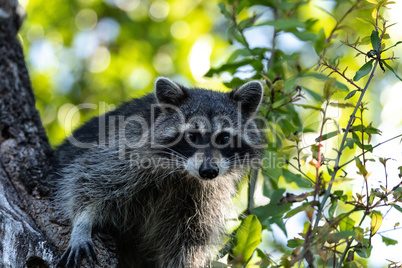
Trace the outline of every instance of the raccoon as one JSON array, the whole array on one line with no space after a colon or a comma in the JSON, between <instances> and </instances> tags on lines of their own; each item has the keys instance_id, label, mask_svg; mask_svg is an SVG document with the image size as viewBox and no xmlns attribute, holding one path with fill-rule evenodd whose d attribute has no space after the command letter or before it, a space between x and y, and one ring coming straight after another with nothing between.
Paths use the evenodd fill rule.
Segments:
<instances>
[{"instance_id":1,"label":"raccoon","mask_svg":"<svg viewBox=\"0 0 402 268\"><path fill-rule=\"evenodd\" d=\"M233 197L236 193L236 185L242 177L252 161L261 157L262 138L253 118L259 107L263 96L263 88L260 82L252 81L229 93L196 88L187 88L161 76L155 82L154 93L122 104L119 108L91 120L75 131L57 150L59 166L57 185L56 202L62 216L71 221L72 229L70 242L67 249L60 259L59 266L79 267L84 256L92 263L97 260L91 237L93 229L110 232L116 238L124 267L205 267L213 259L223 234L225 219Z\"/></svg>"}]
</instances>

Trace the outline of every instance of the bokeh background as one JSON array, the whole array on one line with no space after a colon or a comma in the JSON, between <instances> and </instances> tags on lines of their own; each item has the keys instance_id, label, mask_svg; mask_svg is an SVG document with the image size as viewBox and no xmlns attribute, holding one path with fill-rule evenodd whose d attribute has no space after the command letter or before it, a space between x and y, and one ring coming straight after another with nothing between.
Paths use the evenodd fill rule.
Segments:
<instances>
[{"instance_id":1,"label":"bokeh background","mask_svg":"<svg viewBox=\"0 0 402 268\"><path fill-rule=\"evenodd\" d=\"M229 24L220 12L217 1L185 0L157 0L153 1L137 0L59 0L55 1L33 0L19 0L20 4L26 9L27 17L19 35L24 48L28 66L40 113L52 145L56 146L75 128L91 117L112 109L132 97L139 97L153 90L153 80L159 76L166 76L185 85L192 85L220 90L229 90L221 82L231 79L231 75L227 73L209 78L204 76L212 66L218 66L225 62L237 46L226 41ZM366 100L370 103L367 121L382 130L382 135L374 138L376 144L402 133L402 83L389 72L384 75L379 70L376 75L384 77L372 86ZM373 241L375 248L369 261L369 267L380 267L388 265L387 259L401 262L402 231L394 226L402 217L400 212L390 211L385 217L379 233L400 241L398 245L385 247L380 237ZM277 47L289 55L296 52L301 53L301 64L305 67L313 65L318 58L312 46L288 33L279 33ZM303 7L305 13L295 14L300 18L317 17L316 31L323 27L328 32L334 24L332 18L320 8L330 11L341 1L314 0ZM402 164L402 148L398 139L377 148L373 154L377 157L389 157L388 166L390 171L389 184L397 184L400 180L396 171ZM244 33L251 47L271 47L272 26L262 26ZM386 13L387 19L398 24L390 28L391 43L402 40L402 1L397 1ZM280 256L274 245L287 240L282 231L277 228L277 232L267 233L262 241L269 254ZM352 50L335 44L337 53L344 56L344 65L355 71L365 59L356 59ZM369 166L371 174L370 187L377 187L384 177L384 168L379 164L374 163ZM306 218L301 214L287 221L288 237L296 236ZM351 30L368 36L372 28L350 24ZM274 18L270 9L257 8L248 12L258 12L266 19ZM72 120L64 120L71 108L79 104L81 108ZM362 192L362 182L350 182L350 190ZM237 71L236 76L247 79L250 75L247 68ZM306 136L303 141L307 144L317 136ZM395 51L396 56L402 56L402 49L398 46ZM334 110L334 117L341 117L342 111ZM356 169L351 168L349 173L356 174ZM310 88L315 88L313 81Z\"/></svg>"}]
</instances>

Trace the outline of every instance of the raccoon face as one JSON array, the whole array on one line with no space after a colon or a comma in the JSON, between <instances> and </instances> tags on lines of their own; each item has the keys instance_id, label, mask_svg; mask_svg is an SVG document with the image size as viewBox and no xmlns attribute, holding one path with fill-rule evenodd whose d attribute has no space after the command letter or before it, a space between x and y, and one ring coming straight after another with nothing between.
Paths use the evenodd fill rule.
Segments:
<instances>
[{"instance_id":1,"label":"raccoon face","mask_svg":"<svg viewBox=\"0 0 402 268\"><path fill-rule=\"evenodd\" d=\"M260 134L253 118L262 100L263 90L261 83L257 82L250 82L229 93L223 93L202 89L188 89L165 78L158 78L155 83L155 94L158 106L161 111L155 120L153 145L160 157L168 157L173 170L181 170L195 177L208 180L228 174L237 173L249 165L251 160L260 158L262 142Z\"/></svg>"}]
</instances>

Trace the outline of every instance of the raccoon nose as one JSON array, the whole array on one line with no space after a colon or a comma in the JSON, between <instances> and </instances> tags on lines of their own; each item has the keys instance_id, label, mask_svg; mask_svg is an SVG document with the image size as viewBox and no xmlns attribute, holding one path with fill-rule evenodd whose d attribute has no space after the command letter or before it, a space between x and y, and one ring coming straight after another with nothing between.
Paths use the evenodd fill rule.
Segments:
<instances>
[{"instance_id":1,"label":"raccoon nose","mask_svg":"<svg viewBox=\"0 0 402 268\"><path fill-rule=\"evenodd\" d=\"M207 163L203 163L200 167L199 172L200 176L204 179L213 179L218 176L219 172L219 168L216 165Z\"/></svg>"}]
</instances>

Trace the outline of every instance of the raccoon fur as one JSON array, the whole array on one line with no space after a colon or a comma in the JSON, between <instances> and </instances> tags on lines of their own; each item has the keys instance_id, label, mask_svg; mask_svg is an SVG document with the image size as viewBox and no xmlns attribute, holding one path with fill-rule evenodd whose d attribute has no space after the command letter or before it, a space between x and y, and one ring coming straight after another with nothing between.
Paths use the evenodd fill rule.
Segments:
<instances>
[{"instance_id":1,"label":"raccoon fur","mask_svg":"<svg viewBox=\"0 0 402 268\"><path fill-rule=\"evenodd\" d=\"M115 110L89 121L75 131L57 150L60 176L57 181L57 192L55 200L62 215L71 222L72 230L70 243L60 261L58 266L79 267L83 256L91 262L97 260L91 237L92 229L107 231L113 234L118 242L122 263L128 267L206 267L213 258L217 247L221 242L225 220L232 198L236 193L236 185L253 159L260 159L262 142L260 133L253 119L264 94L261 82L248 82L236 90L227 93L195 88L187 88L166 78L157 78L154 93L125 103Z\"/></svg>"}]
</instances>

